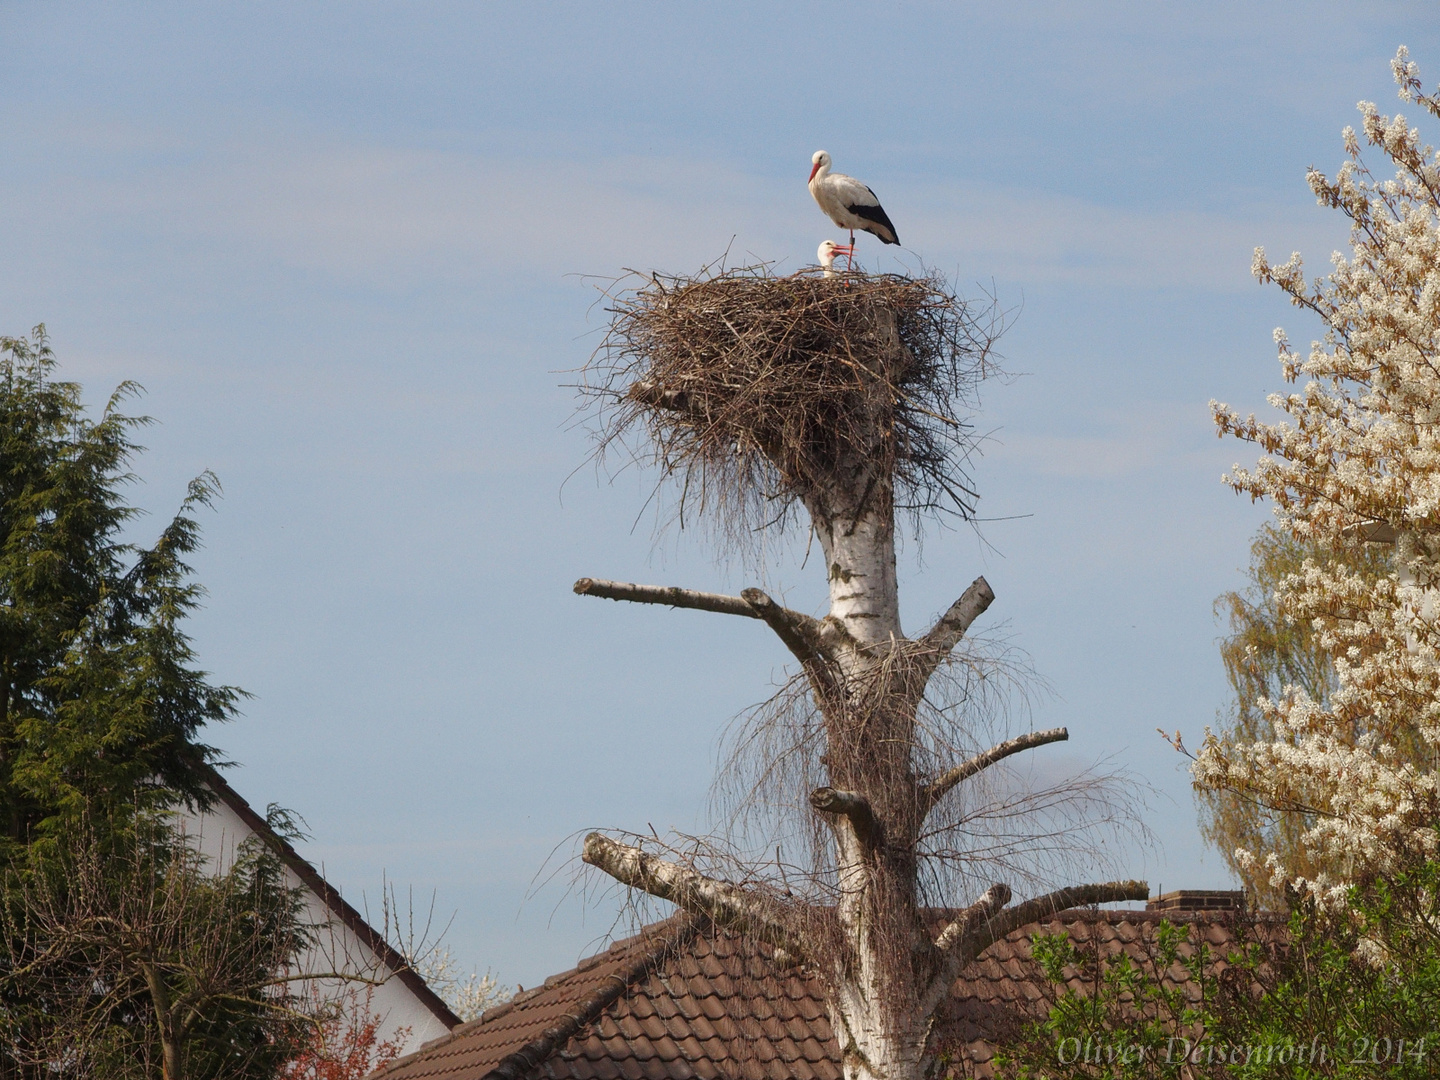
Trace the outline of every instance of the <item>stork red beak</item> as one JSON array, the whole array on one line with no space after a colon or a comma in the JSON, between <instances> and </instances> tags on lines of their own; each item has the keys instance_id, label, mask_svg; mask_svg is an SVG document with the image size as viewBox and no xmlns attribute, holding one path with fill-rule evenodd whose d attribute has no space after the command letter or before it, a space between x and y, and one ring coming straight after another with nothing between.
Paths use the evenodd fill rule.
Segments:
<instances>
[{"instance_id":1,"label":"stork red beak","mask_svg":"<svg viewBox=\"0 0 1440 1080\"><path fill-rule=\"evenodd\" d=\"M809 179L813 180L820 167L820 163L816 162L812 167Z\"/></svg>"}]
</instances>

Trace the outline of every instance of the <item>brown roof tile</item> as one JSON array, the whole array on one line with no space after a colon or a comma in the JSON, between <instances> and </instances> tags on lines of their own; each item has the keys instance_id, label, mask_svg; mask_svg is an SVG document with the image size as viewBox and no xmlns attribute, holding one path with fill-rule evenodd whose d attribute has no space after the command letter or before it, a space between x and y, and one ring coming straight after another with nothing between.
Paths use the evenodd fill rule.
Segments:
<instances>
[{"instance_id":1,"label":"brown roof tile","mask_svg":"<svg viewBox=\"0 0 1440 1080\"><path fill-rule=\"evenodd\" d=\"M818 980L771 968L768 949L725 935L702 935L678 916L616 945L402 1059L375 1077L381 1080L841 1080L836 1047ZM1088 912L1070 913L1021 930L996 943L954 983L937 1025L948 1044L958 1047L978 1076L988 1076L994 1041L1044 1008L1029 940L1035 932L1067 933L1076 943L1094 940L1106 956L1126 953L1139 960L1160 919L1196 923L1197 936L1215 950L1233 938L1223 912ZM1184 985L1189 973L1177 964L1169 976Z\"/></svg>"},{"instance_id":2,"label":"brown roof tile","mask_svg":"<svg viewBox=\"0 0 1440 1080\"><path fill-rule=\"evenodd\" d=\"M709 1040L718 1037L715 1028L703 1014L697 1014L690 1024L690 1028L695 1038L702 1040Z\"/></svg>"},{"instance_id":3,"label":"brown roof tile","mask_svg":"<svg viewBox=\"0 0 1440 1080\"><path fill-rule=\"evenodd\" d=\"M713 1021L719 1021L727 1017L725 1006L719 997L713 994L708 994L697 1002L706 1017Z\"/></svg>"}]
</instances>

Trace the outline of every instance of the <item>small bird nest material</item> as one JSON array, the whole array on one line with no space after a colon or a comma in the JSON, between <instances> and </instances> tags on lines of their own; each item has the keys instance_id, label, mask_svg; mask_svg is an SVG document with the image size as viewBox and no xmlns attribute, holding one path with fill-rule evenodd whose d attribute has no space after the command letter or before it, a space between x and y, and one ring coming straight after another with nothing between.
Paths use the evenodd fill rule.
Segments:
<instances>
[{"instance_id":1,"label":"small bird nest material","mask_svg":"<svg viewBox=\"0 0 1440 1080\"><path fill-rule=\"evenodd\" d=\"M969 420L980 380L996 372L992 348L1003 327L1003 316L991 297L980 307L958 298L944 278L849 273L828 278L815 271L779 278L763 266L708 271L697 277L640 276L638 288L609 290L611 321L608 334L585 370L584 392L598 406L600 451L622 443L634 456L659 463L664 479L678 481L677 512L682 526L693 513L713 514L725 533L738 534L787 521L796 501L830 497L858 467L883 480L869 494L917 514L937 509L972 518L977 498L965 470L977 441Z\"/></svg>"}]
</instances>

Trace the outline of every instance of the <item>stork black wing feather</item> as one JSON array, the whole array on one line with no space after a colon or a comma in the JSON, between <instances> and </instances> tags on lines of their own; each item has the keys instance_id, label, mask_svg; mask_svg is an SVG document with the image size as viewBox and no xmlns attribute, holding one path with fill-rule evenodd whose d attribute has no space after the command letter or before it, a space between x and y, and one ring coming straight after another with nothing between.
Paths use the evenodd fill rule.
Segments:
<instances>
[{"instance_id":1,"label":"stork black wing feather","mask_svg":"<svg viewBox=\"0 0 1440 1080\"><path fill-rule=\"evenodd\" d=\"M850 212L880 227L876 229L865 229L887 244L899 244L898 235L892 223L883 209L878 203L874 205L862 205L856 204L846 207Z\"/></svg>"}]
</instances>

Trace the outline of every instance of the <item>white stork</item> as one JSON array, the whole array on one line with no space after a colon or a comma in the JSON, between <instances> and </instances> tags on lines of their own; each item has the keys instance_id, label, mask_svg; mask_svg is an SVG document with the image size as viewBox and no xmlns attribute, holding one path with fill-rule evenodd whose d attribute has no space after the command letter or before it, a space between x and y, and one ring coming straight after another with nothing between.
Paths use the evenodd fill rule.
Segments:
<instances>
[{"instance_id":1,"label":"white stork","mask_svg":"<svg viewBox=\"0 0 1440 1080\"><path fill-rule=\"evenodd\" d=\"M886 244L899 244L898 236L893 225L871 189L860 181L847 175L831 172L831 157L825 150L819 150L812 156L812 169L809 181L809 190L822 211L839 227L849 230L852 253L855 230L870 232Z\"/></svg>"},{"instance_id":2,"label":"white stork","mask_svg":"<svg viewBox=\"0 0 1440 1080\"><path fill-rule=\"evenodd\" d=\"M837 276L833 266L836 256L844 254L848 257L853 254L853 244L848 247L827 239L820 244L817 253L817 259L824 271L824 276L828 278Z\"/></svg>"}]
</instances>

